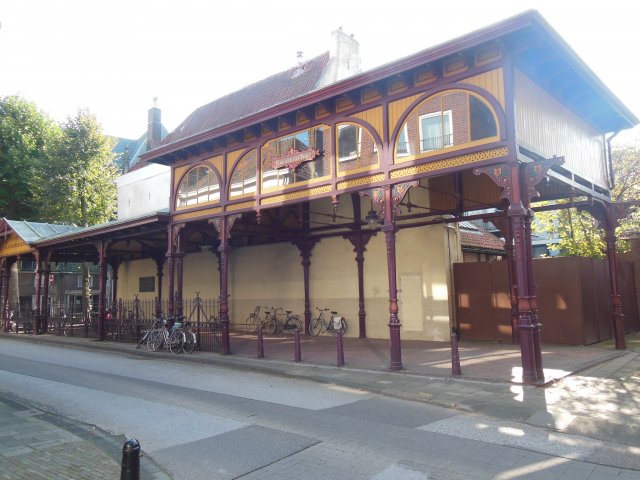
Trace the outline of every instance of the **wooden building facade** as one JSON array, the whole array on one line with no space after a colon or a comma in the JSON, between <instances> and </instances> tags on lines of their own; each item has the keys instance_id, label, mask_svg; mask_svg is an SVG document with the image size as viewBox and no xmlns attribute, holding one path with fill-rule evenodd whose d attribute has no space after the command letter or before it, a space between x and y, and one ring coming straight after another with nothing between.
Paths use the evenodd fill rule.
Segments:
<instances>
[{"instance_id":1,"label":"wooden building facade","mask_svg":"<svg viewBox=\"0 0 640 480\"><path fill-rule=\"evenodd\" d=\"M311 320L313 289L340 290L349 284L350 305L357 305L355 334L365 338L372 331L389 337L390 369L401 369L401 331L409 331L415 308L435 322L441 316L446 339L450 328L452 284L446 274L447 224L474 218L491 218L503 231L509 266L509 282L517 314L511 327L521 347L524 382L543 383L539 319L531 256L531 222L533 203L571 197L598 216L607 233L609 264L615 266L615 222L619 211L611 206L608 135L636 125L639 120L607 89L537 12L531 11L367 72L317 89L317 79L328 60L324 55L198 109L157 147L143 155L141 160L171 166L169 211L47 239L32 245L41 258L86 256L100 263L103 280L109 261L120 278L137 258L154 260L172 312L184 296L185 275L198 276L220 295L223 353L231 353L229 325L245 315L258 290L273 292L295 291L303 307L306 328ZM411 299L400 299L398 281L425 290L425 278L440 269L444 294L442 306L434 302L411 306ZM618 348L624 348L621 300L612 271L612 319ZM385 286L367 294L364 280L374 282L383 277ZM197 260L208 250L220 264L205 266ZM12 262L12 251L0 245L5 267ZM325 285L319 288L313 272L324 271ZM365 275L364 261L365 257L375 267ZM422 335L430 328L427 323L414 330ZM344 265L355 258L356 267L349 271ZM423 266L420 275L411 273L416 264ZM103 319L105 300L102 294L100 310Z\"/></svg>"}]
</instances>

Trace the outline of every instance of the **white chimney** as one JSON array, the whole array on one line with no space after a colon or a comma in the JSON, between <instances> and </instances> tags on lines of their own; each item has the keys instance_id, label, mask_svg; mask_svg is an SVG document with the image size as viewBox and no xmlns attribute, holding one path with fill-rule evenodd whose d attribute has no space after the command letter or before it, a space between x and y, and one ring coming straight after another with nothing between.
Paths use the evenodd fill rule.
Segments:
<instances>
[{"instance_id":1,"label":"white chimney","mask_svg":"<svg viewBox=\"0 0 640 480\"><path fill-rule=\"evenodd\" d=\"M348 35L342 31L342 27L340 27L332 33L333 40L330 52L330 58L329 63L325 72L319 83L318 88L332 84L361 72L361 65L359 53L359 44L355 39L353 35Z\"/></svg>"}]
</instances>

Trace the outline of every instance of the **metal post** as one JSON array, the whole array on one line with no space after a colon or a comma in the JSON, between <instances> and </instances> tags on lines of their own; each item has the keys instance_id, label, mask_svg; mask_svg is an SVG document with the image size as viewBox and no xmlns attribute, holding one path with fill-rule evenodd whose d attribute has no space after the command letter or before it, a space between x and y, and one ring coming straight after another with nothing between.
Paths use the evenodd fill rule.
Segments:
<instances>
[{"instance_id":1,"label":"metal post","mask_svg":"<svg viewBox=\"0 0 640 480\"><path fill-rule=\"evenodd\" d=\"M462 374L461 370L459 354L458 345L458 337L456 332L452 330L451 337L451 347L452 369L452 375L457 376Z\"/></svg>"},{"instance_id":2,"label":"metal post","mask_svg":"<svg viewBox=\"0 0 640 480\"><path fill-rule=\"evenodd\" d=\"M343 339L343 335L342 331L337 331L336 334L337 356L337 366L339 367L343 367L344 365L344 356Z\"/></svg>"},{"instance_id":3,"label":"metal post","mask_svg":"<svg viewBox=\"0 0 640 480\"><path fill-rule=\"evenodd\" d=\"M124 443L122 451L121 480L139 480L140 476L139 460L140 452L140 445L137 439L131 439Z\"/></svg>"},{"instance_id":4,"label":"metal post","mask_svg":"<svg viewBox=\"0 0 640 480\"><path fill-rule=\"evenodd\" d=\"M296 327L294 330L294 361L296 362L300 362L301 360L301 349L300 336L300 332L299 328Z\"/></svg>"},{"instance_id":5,"label":"metal post","mask_svg":"<svg viewBox=\"0 0 640 480\"><path fill-rule=\"evenodd\" d=\"M264 349L263 336L263 332L262 325L259 325L257 329L257 357L260 358L264 358Z\"/></svg>"}]
</instances>

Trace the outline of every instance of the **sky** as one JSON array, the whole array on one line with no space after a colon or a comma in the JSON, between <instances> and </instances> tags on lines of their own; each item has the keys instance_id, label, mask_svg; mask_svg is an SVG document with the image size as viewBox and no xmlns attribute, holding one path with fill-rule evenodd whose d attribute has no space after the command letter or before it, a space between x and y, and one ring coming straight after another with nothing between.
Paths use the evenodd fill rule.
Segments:
<instances>
[{"instance_id":1,"label":"sky","mask_svg":"<svg viewBox=\"0 0 640 480\"><path fill-rule=\"evenodd\" d=\"M630 0L610 0L606 2L461 0L440 2L393 2L326 0L319 2L247 0L218 1L210 0L111 0L104 2L85 0L0 0L0 96L18 94L61 123L83 107L96 115L106 134L135 139L147 131L147 112L157 96L163 124L170 131L198 107L270 75L297 65L296 52L302 51L306 60L330 49L332 31L340 27L359 41L363 70L367 70L452 39L530 9L537 9L605 84L640 118L639 55L640 3ZM640 139L640 127L617 137L620 143Z\"/></svg>"}]
</instances>

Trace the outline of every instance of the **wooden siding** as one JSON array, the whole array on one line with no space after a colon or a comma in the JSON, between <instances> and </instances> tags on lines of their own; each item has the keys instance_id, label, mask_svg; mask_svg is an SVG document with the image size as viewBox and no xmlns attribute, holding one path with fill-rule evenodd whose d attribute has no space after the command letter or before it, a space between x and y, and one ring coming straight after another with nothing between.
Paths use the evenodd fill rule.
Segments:
<instances>
[{"instance_id":1,"label":"wooden siding","mask_svg":"<svg viewBox=\"0 0 640 480\"><path fill-rule=\"evenodd\" d=\"M604 136L560 103L517 69L515 75L515 107L516 139L519 144L547 157L560 156L565 157L565 166L575 173L604 187L608 186L606 170Z\"/></svg>"},{"instance_id":2,"label":"wooden siding","mask_svg":"<svg viewBox=\"0 0 640 480\"><path fill-rule=\"evenodd\" d=\"M383 139L383 110L381 106L375 108L351 115L351 117L357 118L364 121L368 122L375 130L378 135Z\"/></svg>"},{"instance_id":3,"label":"wooden siding","mask_svg":"<svg viewBox=\"0 0 640 480\"><path fill-rule=\"evenodd\" d=\"M5 257L18 254L27 253L31 251L31 247L21 239L19 235L13 233L6 237L4 243L0 244L0 257Z\"/></svg>"},{"instance_id":4,"label":"wooden siding","mask_svg":"<svg viewBox=\"0 0 640 480\"><path fill-rule=\"evenodd\" d=\"M483 89L490 93L499 103L504 111L505 109L504 75L503 69L499 68L462 80L461 83L465 83L473 85Z\"/></svg>"}]
</instances>

